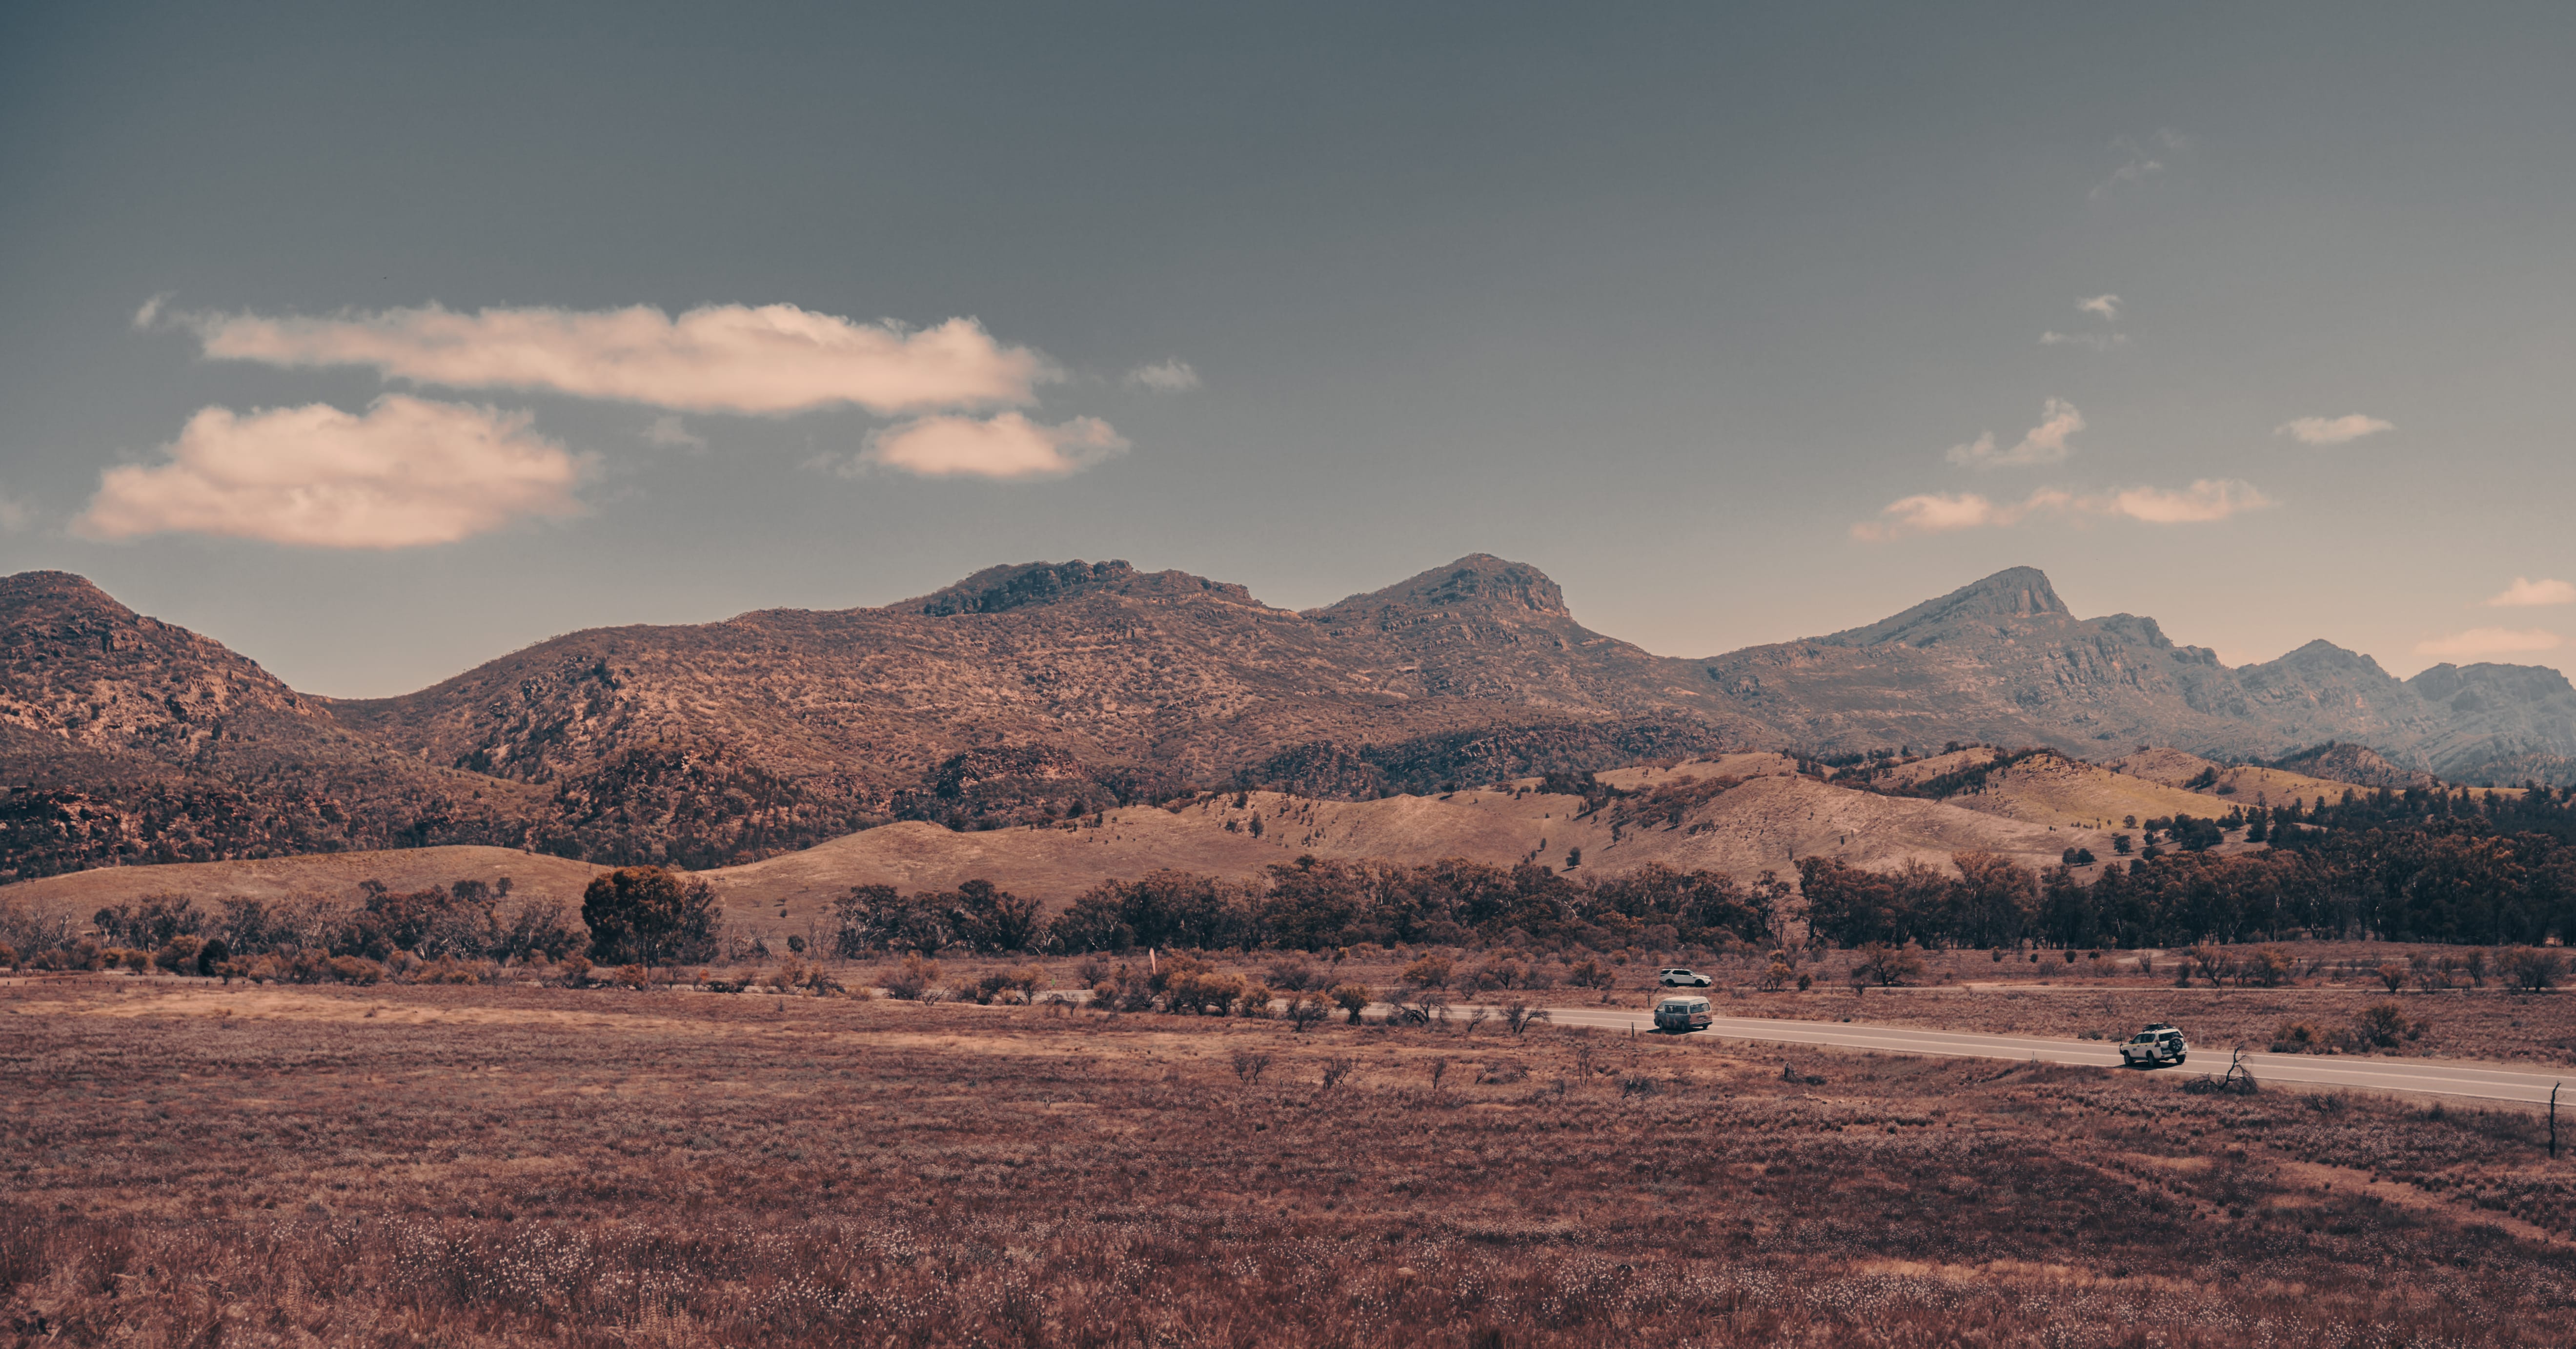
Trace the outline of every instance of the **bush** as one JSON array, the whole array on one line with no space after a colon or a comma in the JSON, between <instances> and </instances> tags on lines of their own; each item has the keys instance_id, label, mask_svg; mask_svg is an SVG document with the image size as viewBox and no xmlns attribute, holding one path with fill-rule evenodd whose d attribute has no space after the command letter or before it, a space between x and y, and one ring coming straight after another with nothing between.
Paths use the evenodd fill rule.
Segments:
<instances>
[{"instance_id":1,"label":"bush","mask_svg":"<svg viewBox=\"0 0 2576 1349\"><path fill-rule=\"evenodd\" d=\"M1295 1032L1301 1034L1329 1017L1331 1009L1328 1003L1313 995L1301 993L1292 999L1287 1006L1286 1017Z\"/></svg>"},{"instance_id":2,"label":"bush","mask_svg":"<svg viewBox=\"0 0 2576 1349\"><path fill-rule=\"evenodd\" d=\"M323 963L322 971L331 980L342 983L362 985L372 985L381 981L384 975L384 968L374 961L354 956L332 956Z\"/></svg>"},{"instance_id":3,"label":"bush","mask_svg":"<svg viewBox=\"0 0 2576 1349\"><path fill-rule=\"evenodd\" d=\"M1258 1019L1269 1017L1276 995L1270 987L1256 983L1245 987L1238 1006L1239 1015L1245 1018Z\"/></svg>"},{"instance_id":4,"label":"bush","mask_svg":"<svg viewBox=\"0 0 2576 1349\"><path fill-rule=\"evenodd\" d=\"M1403 983L1416 988L1433 989L1447 987L1453 973L1453 964L1447 957L1436 954L1425 954L1410 964L1400 976Z\"/></svg>"},{"instance_id":5,"label":"bush","mask_svg":"<svg viewBox=\"0 0 2576 1349\"><path fill-rule=\"evenodd\" d=\"M2426 1022L2409 1020L2398 1003L2389 1000L2366 1006L2356 1018L2355 1035L2365 1045L2384 1048L2394 1048L2402 1041L2420 1038L2427 1026Z\"/></svg>"},{"instance_id":6,"label":"bush","mask_svg":"<svg viewBox=\"0 0 2576 1349\"><path fill-rule=\"evenodd\" d=\"M685 880L661 867L626 867L595 876L584 892L582 918L592 934L590 955L594 960L649 964L704 961L716 957L716 931L723 914L710 886L703 880Z\"/></svg>"},{"instance_id":7,"label":"bush","mask_svg":"<svg viewBox=\"0 0 2576 1349\"><path fill-rule=\"evenodd\" d=\"M1315 990L1323 983L1323 977L1312 963L1301 958L1276 962L1267 970L1267 981L1272 987L1291 993L1300 993Z\"/></svg>"},{"instance_id":8,"label":"bush","mask_svg":"<svg viewBox=\"0 0 2576 1349\"><path fill-rule=\"evenodd\" d=\"M205 944L192 935L180 935L172 938L153 955L153 965L173 974L187 975L196 973L197 958Z\"/></svg>"},{"instance_id":9,"label":"bush","mask_svg":"<svg viewBox=\"0 0 2576 1349\"><path fill-rule=\"evenodd\" d=\"M1910 948L1891 946L1873 941L1860 947L1854 970L1855 984L1867 983L1886 987L1903 984L1922 976L1925 968L1920 955Z\"/></svg>"},{"instance_id":10,"label":"bush","mask_svg":"<svg viewBox=\"0 0 2576 1349\"><path fill-rule=\"evenodd\" d=\"M884 985L887 996L905 1001L936 1001L928 995L940 979L940 969L936 962L925 961L918 952L907 954L901 966L885 978Z\"/></svg>"},{"instance_id":11,"label":"bush","mask_svg":"<svg viewBox=\"0 0 2576 1349\"><path fill-rule=\"evenodd\" d=\"M2540 992L2552 989L2565 978L2568 969L2567 956L2559 950L2535 947L2518 950L2506 957L2503 964L2504 973L2514 987L2530 992Z\"/></svg>"},{"instance_id":12,"label":"bush","mask_svg":"<svg viewBox=\"0 0 2576 1349\"><path fill-rule=\"evenodd\" d=\"M1612 968L1593 958L1587 957L1574 963L1568 971L1567 982L1572 986L1585 989L1604 990L1612 988L1616 982L1616 975Z\"/></svg>"},{"instance_id":13,"label":"bush","mask_svg":"<svg viewBox=\"0 0 2576 1349\"><path fill-rule=\"evenodd\" d=\"M2321 1053L2326 1045L2314 1027L2306 1023L2284 1023L2274 1031L2270 1047L2273 1053Z\"/></svg>"},{"instance_id":14,"label":"bush","mask_svg":"<svg viewBox=\"0 0 2576 1349\"><path fill-rule=\"evenodd\" d=\"M1347 1013L1348 1019L1352 1024L1358 1023L1364 1010L1374 999L1374 992L1366 986L1354 983L1343 983L1333 987L1327 994L1332 1003Z\"/></svg>"}]
</instances>

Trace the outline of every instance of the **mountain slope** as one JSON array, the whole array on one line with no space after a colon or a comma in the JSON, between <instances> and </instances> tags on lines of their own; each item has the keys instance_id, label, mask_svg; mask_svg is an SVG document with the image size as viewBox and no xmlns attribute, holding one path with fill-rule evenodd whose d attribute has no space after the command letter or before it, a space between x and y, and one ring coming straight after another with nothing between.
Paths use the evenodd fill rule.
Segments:
<instances>
[{"instance_id":1,"label":"mountain slope","mask_svg":"<svg viewBox=\"0 0 2576 1349\"><path fill-rule=\"evenodd\" d=\"M196 633L136 614L79 577L39 571L0 579L0 786L0 878L135 862L253 856L441 843L516 843L532 794L510 784L426 764L338 724L320 702L297 693L247 659Z\"/></svg>"}]
</instances>

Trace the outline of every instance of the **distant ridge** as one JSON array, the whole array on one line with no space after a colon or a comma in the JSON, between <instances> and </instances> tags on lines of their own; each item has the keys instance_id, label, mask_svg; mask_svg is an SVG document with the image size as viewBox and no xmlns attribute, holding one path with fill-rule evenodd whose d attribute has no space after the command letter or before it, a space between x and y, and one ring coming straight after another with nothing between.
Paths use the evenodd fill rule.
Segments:
<instances>
[{"instance_id":1,"label":"distant ridge","mask_svg":"<svg viewBox=\"0 0 2576 1349\"><path fill-rule=\"evenodd\" d=\"M928 595L875 609L754 611L718 623L590 629L542 642L401 698L338 701L299 693L214 640L136 614L78 576L45 571L0 578L0 786L0 876L142 861L449 843L526 847L600 863L741 864L894 820L966 829L1061 820L1193 787L1275 787L1350 799L1756 748L1825 753L1956 743L2042 745L2100 761L2149 744L2240 763L2330 743L2367 748L2394 773L2460 781L2576 783L2576 689L2554 669L2446 664L2399 682L2367 656L2315 641L2275 661L2232 669L2141 615L2078 618L2039 569L2011 567L1870 625L1695 661L1661 656L1583 627L1555 582L1534 566L1481 552L1305 613L1269 607L1240 585L1113 560L1020 563L985 569Z\"/></svg>"}]
</instances>

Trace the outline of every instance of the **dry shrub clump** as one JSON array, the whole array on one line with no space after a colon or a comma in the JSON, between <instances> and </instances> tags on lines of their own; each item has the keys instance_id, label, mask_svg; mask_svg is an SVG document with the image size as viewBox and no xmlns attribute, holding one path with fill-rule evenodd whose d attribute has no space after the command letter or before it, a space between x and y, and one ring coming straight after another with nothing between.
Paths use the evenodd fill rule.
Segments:
<instances>
[{"instance_id":1,"label":"dry shrub clump","mask_svg":"<svg viewBox=\"0 0 2576 1349\"><path fill-rule=\"evenodd\" d=\"M1577 1034L1540 1022L1464 1049L1455 1031L1019 1006L605 992L470 983L268 989L85 978L0 988L1 1323L25 1343L1566 1346L1626 1342L1732 1345L2566 1343L2576 1339L2576 1251L2552 1236L2576 1220L2568 1167L2547 1161L2533 1117L2285 1094L2189 1096L2161 1077L1815 1052L1791 1069L1708 1045Z\"/></svg>"}]
</instances>

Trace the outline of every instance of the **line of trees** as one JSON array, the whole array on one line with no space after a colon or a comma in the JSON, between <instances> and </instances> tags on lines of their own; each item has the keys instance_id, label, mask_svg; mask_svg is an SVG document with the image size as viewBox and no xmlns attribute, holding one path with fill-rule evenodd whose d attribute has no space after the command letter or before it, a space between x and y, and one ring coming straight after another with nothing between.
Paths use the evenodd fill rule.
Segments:
<instances>
[{"instance_id":1,"label":"line of trees","mask_svg":"<svg viewBox=\"0 0 2576 1349\"><path fill-rule=\"evenodd\" d=\"M1039 903L973 880L954 890L903 895L886 886L856 886L836 904L832 950L847 957L879 951L935 952L954 942L989 951L1104 952L1146 947L1323 949L1362 943L1570 942L1604 949L1633 943L1718 945L1774 941L1795 887L1771 872L1747 886L1719 873L1650 866L1614 877L1577 881L1536 863L1504 868L1454 859L1421 865L1333 861L1304 856L1243 882L1165 869L1132 881L1108 880L1081 895L1050 921L1042 921Z\"/></svg>"},{"instance_id":2,"label":"line of trees","mask_svg":"<svg viewBox=\"0 0 2576 1349\"><path fill-rule=\"evenodd\" d=\"M1893 872L1872 872L1829 858L1806 858L1798 866L1812 932L1830 943L1989 947L2027 940L2064 947L2128 947L2271 941L2300 935L2502 945L2532 944L2576 934L2576 849L2546 834L2415 828L2325 831L2260 852L2230 854L2190 849L2106 865L2089 886L2063 865L2036 872L1985 853L1958 853L1955 874L1917 862Z\"/></svg>"}]
</instances>

